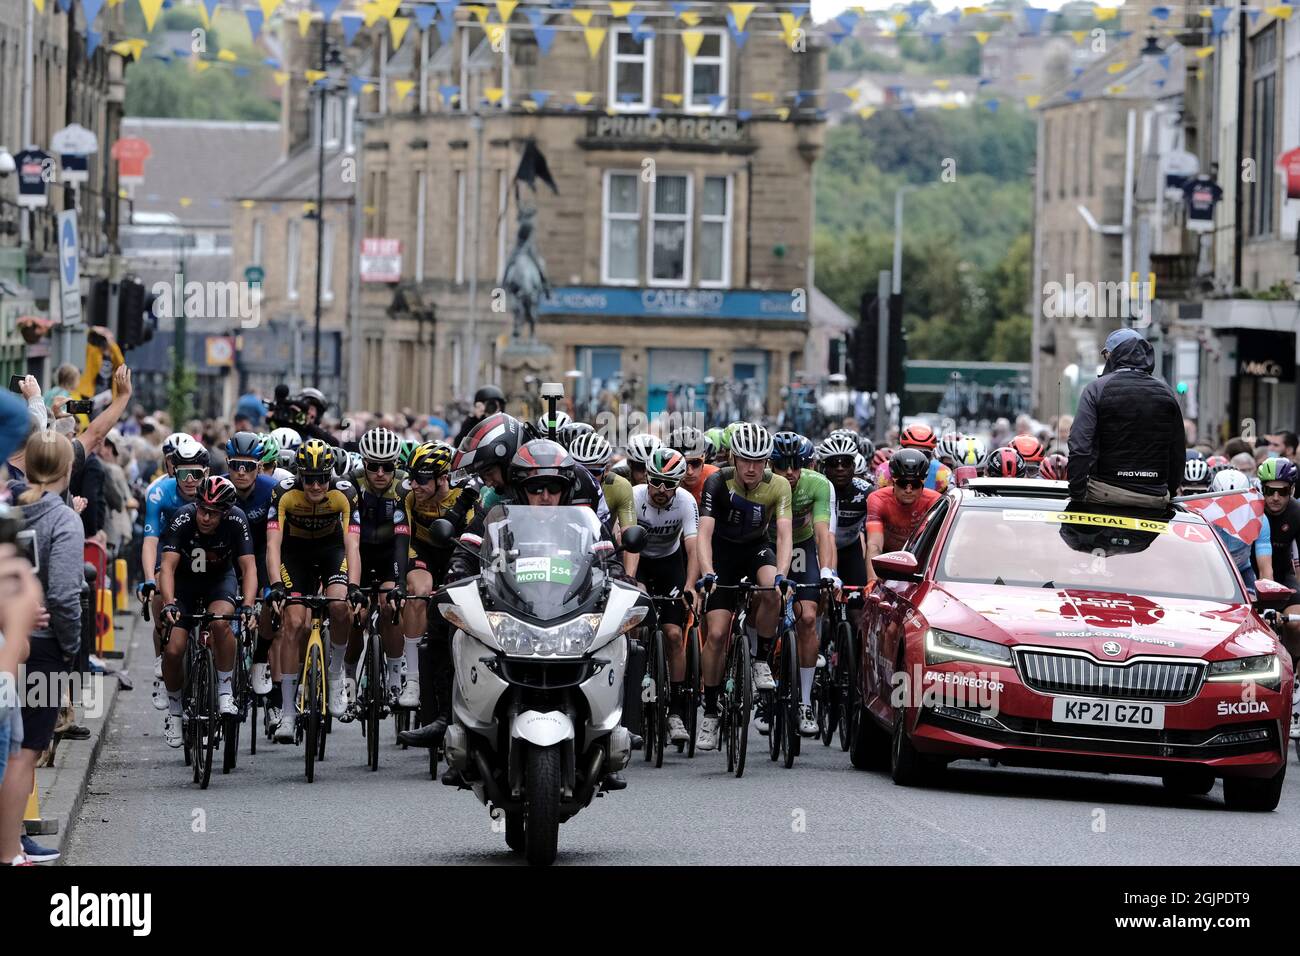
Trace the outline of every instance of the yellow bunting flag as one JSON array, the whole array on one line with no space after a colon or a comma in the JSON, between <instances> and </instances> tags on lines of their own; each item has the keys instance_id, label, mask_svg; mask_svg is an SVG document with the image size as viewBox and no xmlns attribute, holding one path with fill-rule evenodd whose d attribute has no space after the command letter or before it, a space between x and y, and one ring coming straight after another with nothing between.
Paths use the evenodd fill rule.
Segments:
<instances>
[{"instance_id":1,"label":"yellow bunting flag","mask_svg":"<svg viewBox=\"0 0 1300 956\"><path fill-rule=\"evenodd\" d=\"M689 30L681 32L682 40L688 56L692 58L697 56L705 36L704 31L696 31Z\"/></svg>"},{"instance_id":2,"label":"yellow bunting flag","mask_svg":"<svg viewBox=\"0 0 1300 956\"><path fill-rule=\"evenodd\" d=\"M287 71L275 71L273 74L274 83L278 86L283 86L288 82L289 74Z\"/></svg>"},{"instance_id":3,"label":"yellow bunting flag","mask_svg":"<svg viewBox=\"0 0 1300 956\"><path fill-rule=\"evenodd\" d=\"M947 90L950 85L950 81L946 79L936 79L934 82L934 86L942 90Z\"/></svg>"},{"instance_id":4,"label":"yellow bunting flag","mask_svg":"<svg viewBox=\"0 0 1300 956\"><path fill-rule=\"evenodd\" d=\"M489 87L484 89L484 95L487 100L494 105L498 104L504 96L504 88L500 87Z\"/></svg>"},{"instance_id":5,"label":"yellow bunting flag","mask_svg":"<svg viewBox=\"0 0 1300 956\"><path fill-rule=\"evenodd\" d=\"M1200 67L1198 66L1195 72L1196 79L1203 80L1205 76L1205 72L1204 67Z\"/></svg>"},{"instance_id":6,"label":"yellow bunting flag","mask_svg":"<svg viewBox=\"0 0 1300 956\"><path fill-rule=\"evenodd\" d=\"M776 98L775 93L773 92L756 92L751 94L752 98L761 102L770 103L774 103Z\"/></svg>"},{"instance_id":7,"label":"yellow bunting flag","mask_svg":"<svg viewBox=\"0 0 1300 956\"><path fill-rule=\"evenodd\" d=\"M381 16L385 19L391 20L397 13L401 0L375 0L376 4Z\"/></svg>"},{"instance_id":8,"label":"yellow bunting flag","mask_svg":"<svg viewBox=\"0 0 1300 956\"><path fill-rule=\"evenodd\" d=\"M1198 59L1204 59L1214 54L1214 47L1201 47L1199 48L1195 48L1195 54Z\"/></svg>"},{"instance_id":9,"label":"yellow bunting flag","mask_svg":"<svg viewBox=\"0 0 1300 956\"><path fill-rule=\"evenodd\" d=\"M663 99L675 105L680 106L683 102L684 98L683 94L677 93L665 93L661 95Z\"/></svg>"},{"instance_id":10,"label":"yellow bunting flag","mask_svg":"<svg viewBox=\"0 0 1300 956\"><path fill-rule=\"evenodd\" d=\"M875 107L864 107L858 110L858 115L864 120L870 119L871 116L877 111Z\"/></svg>"},{"instance_id":11,"label":"yellow bunting flag","mask_svg":"<svg viewBox=\"0 0 1300 956\"><path fill-rule=\"evenodd\" d=\"M1031 109L1035 108L1042 99L1042 96L1038 94L1028 95L1025 99L1026 105Z\"/></svg>"},{"instance_id":12,"label":"yellow bunting flag","mask_svg":"<svg viewBox=\"0 0 1300 956\"><path fill-rule=\"evenodd\" d=\"M950 110L954 110L958 108L958 103L950 101L946 101L941 104L942 109Z\"/></svg>"},{"instance_id":13,"label":"yellow bunting flag","mask_svg":"<svg viewBox=\"0 0 1300 956\"><path fill-rule=\"evenodd\" d=\"M1127 88L1125 84L1114 84L1107 87L1105 91L1107 95L1118 95L1124 92Z\"/></svg>"},{"instance_id":14,"label":"yellow bunting flag","mask_svg":"<svg viewBox=\"0 0 1300 956\"><path fill-rule=\"evenodd\" d=\"M107 0L107 6L111 9L121 4L125 0Z\"/></svg>"},{"instance_id":15,"label":"yellow bunting flag","mask_svg":"<svg viewBox=\"0 0 1300 956\"><path fill-rule=\"evenodd\" d=\"M606 28L587 27L583 31L591 58L594 59L598 56L607 32Z\"/></svg>"},{"instance_id":16,"label":"yellow bunting flag","mask_svg":"<svg viewBox=\"0 0 1300 956\"><path fill-rule=\"evenodd\" d=\"M325 79L328 74L325 71L312 69L304 70L304 76L308 83L314 83L320 80Z\"/></svg>"},{"instance_id":17,"label":"yellow bunting flag","mask_svg":"<svg viewBox=\"0 0 1300 956\"><path fill-rule=\"evenodd\" d=\"M589 26L594 14L592 10L572 10L572 17L581 25L585 27Z\"/></svg>"},{"instance_id":18,"label":"yellow bunting flag","mask_svg":"<svg viewBox=\"0 0 1300 956\"><path fill-rule=\"evenodd\" d=\"M500 19L502 23L508 23L515 9L518 5L518 0L497 0L496 6Z\"/></svg>"},{"instance_id":19,"label":"yellow bunting flag","mask_svg":"<svg viewBox=\"0 0 1300 956\"><path fill-rule=\"evenodd\" d=\"M222 48L217 54L217 59L223 62L232 63L237 62L237 55L230 49Z\"/></svg>"},{"instance_id":20,"label":"yellow bunting flag","mask_svg":"<svg viewBox=\"0 0 1300 956\"><path fill-rule=\"evenodd\" d=\"M178 204L183 207L187 207L191 205L194 201L189 197L180 197L178 200Z\"/></svg>"},{"instance_id":21,"label":"yellow bunting flag","mask_svg":"<svg viewBox=\"0 0 1300 956\"><path fill-rule=\"evenodd\" d=\"M614 116L618 114L618 112L613 105L609 105L604 110L605 114L609 116Z\"/></svg>"},{"instance_id":22,"label":"yellow bunting flag","mask_svg":"<svg viewBox=\"0 0 1300 956\"><path fill-rule=\"evenodd\" d=\"M776 113L781 120L784 121L788 120L791 112L789 108L785 107L781 107L776 110Z\"/></svg>"},{"instance_id":23,"label":"yellow bunting flag","mask_svg":"<svg viewBox=\"0 0 1300 956\"><path fill-rule=\"evenodd\" d=\"M415 85L415 81L409 80L394 80L394 90L399 102L403 101L411 92Z\"/></svg>"},{"instance_id":24,"label":"yellow bunting flag","mask_svg":"<svg viewBox=\"0 0 1300 956\"><path fill-rule=\"evenodd\" d=\"M485 28L489 41L494 50L499 48L503 48L504 39L507 33L507 27L503 24L488 24Z\"/></svg>"},{"instance_id":25,"label":"yellow bunting flag","mask_svg":"<svg viewBox=\"0 0 1300 956\"><path fill-rule=\"evenodd\" d=\"M374 25L381 16L380 10L378 4L374 2L366 2L361 5L361 10L363 17L364 25L368 28Z\"/></svg>"},{"instance_id":26,"label":"yellow bunting flag","mask_svg":"<svg viewBox=\"0 0 1300 956\"><path fill-rule=\"evenodd\" d=\"M239 202L241 207L246 209L253 208L256 204L255 200L248 199L244 199Z\"/></svg>"},{"instance_id":27,"label":"yellow bunting flag","mask_svg":"<svg viewBox=\"0 0 1300 956\"><path fill-rule=\"evenodd\" d=\"M612 16L616 18L625 18L635 7L635 0L612 0L609 4Z\"/></svg>"},{"instance_id":28,"label":"yellow bunting flag","mask_svg":"<svg viewBox=\"0 0 1300 956\"><path fill-rule=\"evenodd\" d=\"M1070 34L1077 44L1082 44L1087 37L1087 31L1079 30L1070 31Z\"/></svg>"},{"instance_id":29,"label":"yellow bunting flag","mask_svg":"<svg viewBox=\"0 0 1300 956\"><path fill-rule=\"evenodd\" d=\"M851 103L856 104L861 92L858 88L842 88L838 91L849 99Z\"/></svg>"},{"instance_id":30,"label":"yellow bunting flag","mask_svg":"<svg viewBox=\"0 0 1300 956\"><path fill-rule=\"evenodd\" d=\"M152 32L162 6L163 0L139 0L140 9L144 17L147 32Z\"/></svg>"},{"instance_id":31,"label":"yellow bunting flag","mask_svg":"<svg viewBox=\"0 0 1300 956\"><path fill-rule=\"evenodd\" d=\"M1279 19L1286 20L1290 18L1292 11L1291 6L1282 5L1277 6L1272 6L1265 8L1265 12Z\"/></svg>"},{"instance_id":32,"label":"yellow bunting flag","mask_svg":"<svg viewBox=\"0 0 1300 956\"><path fill-rule=\"evenodd\" d=\"M1034 75L1026 73L1016 74L1015 81L1019 83L1028 82L1034 79Z\"/></svg>"},{"instance_id":33,"label":"yellow bunting flag","mask_svg":"<svg viewBox=\"0 0 1300 956\"><path fill-rule=\"evenodd\" d=\"M520 102L526 112L535 112L538 108L536 103L530 99L525 99Z\"/></svg>"},{"instance_id":34,"label":"yellow bunting flag","mask_svg":"<svg viewBox=\"0 0 1300 956\"><path fill-rule=\"evenodd\" d=\"M309 31L312 18L311 10L300 10L297 15L297 19L298 31L301 37L306 37Z\"/></svg>"},{"instance_id":35,"label":"yellow bunting flag","mask_svg":"<svg viewBox=\"0 0 1300 956\"><path fill-rule=\"evenodd\" d=\"M576 103L581 106L586 106L591 102L594 96L594 93L586 91L575 91L573 95Z\"/></svg>"},{"instance_id":36,"label":"yellow bunting flag","mask_svg":"<svg viewBox=\"0 0 1300 956\"><path fill-rule=\"evenodd\" d=\"M110 49L114 52L124 57L131 56L138 61L147 45L147 41L142 39L129 39L117 42Z\"/></svg>"},{"instance_id":37,"label":"yellow bunting flag","mask_svg":"<svg viewBox=\"0 0 1300 956\"><path fill-rule=\"evenodd\" d=\"M44 6L45 0L33 0L33 5L39 13L44 13Z\"/></svg>"},{"instance_id":38,"label":"yellow bunting flag","mask_svg":"<svg viewBox=\"0 0 1300 956\"><path fill-rule=\"evenodd\" d=\"M258 0L262 12L265 20L269 21L272 15L280 5L283 0Z\"/></svg>"},{"instance_id":39,"label":"yellow bunting flag","mask_svg":"<svg viewBox=\"0 0 1300 956\"><path fill-rule=\"evenodd\" d=\"M1113 75L1122 72L1127 67L1127 63L1124 61L1120 61L1114 63L1108 64L1106 69L1108 73Z\"/></svg>"},{"instance_id":40,"label":"yellow bunting flag","mask_svg":"<svg viewBox=\"0 0 1300 956\"><path fill-rule=\"evenodd\" d=\"M1208 7L1204 7L1199 10L1200 17L1205 18L1212 18L1213 14L1212 12L1212 8Z\"/></svg>"},{"instance_id":41,"label":"yellow bunting flag","mask_svg":"<svg viewBox=\"0 0 1300 956\"><path fill-rule=\"evenodd\" d=\"M981 46L987 42L991 35L991 33L984 31L977 31L973 34Z\"/></svg>"},{"instance_id":42,"label":"yellow bunting flag","mask_svg":"<svg viewBox=\"0 0 1300 956\"><path fill-rule=\"evenodd\" d=\"M752 2L731 2L729 7L736 25L737 30L743 32L749 18L757 4Z\"/></svg>"},{"instance_id":43,"label":"yellow bunting flag","mask_svg":"<svg viewBox=\"0 0 1300 956\"><path fill-rule=\"evenodd\" d=\"M392 40L392 50L395 51L399 49L410 25L410 18L394 16L389 21L390 32Z\"/></svg>"},{"instance_id":44,"label":"yellow bunting flag","mask_svg":"<svg viewBox=\"0 0 1300 956\"><path fill-rule=\"evenodd\" d=\"M205 29L211 29L211 23L206 9L201 2L195 6L195 12L199 17L202 24Z\"/></svg>"},{"instance_id":45,"label":"yellow bunting flag","mask_svg":"<svg viewBox=\"0 0 1300 956\"><path fill-rule=\"evenodd\" d=\"M374 83L365 83L362 87L362 92L366 94L374 93L376 91L376 87Z\"/></svg>"},{"instance_id":46,"label":"yellow bunting flag","mask_svg":"<svg viewBox=\"0 0 1300 956\"><path fill-rule=\"evenodd\" d=\"M703 18L697 13L688 10L679 14L679 18L690 27L698 26Z\"/></svg>"},{"instance_id":47,"label":"yellow bunting flag","mask_svg":"<svg viewBox=\"0 0 1300 956\"><path fill-rule=\"evenodd\" d=\"M899 12L893 14L891 18L896 28L901 28L907 23L910 18L906 12Z\"/></svg>"},{"instance_id":48,"label":"yellow bunting flag","mask_svg":"<svg viewBox=\"0 0 1300 956\"><path fill-rule=\"evenodd\" d=\"M1093 11L1096 19L1100 22L1108 21L1115 18L1119 12L1117 8L1096 6Z\"/></svg>"},{"instance_id":49,"label":"yellow bunting flag","mask_svg":"<svg viewBox=\"0 0 1300 956\"><path fill-rule=\"evenodd\" d=\"M962 12L964 16L971 16L981 14L985 12L985 8L982 6L967 6L962 8Z\"/></svg>"},{"instance_id":50,"label":"yellow bunting flag","mask_svg":"<svg viewBox=\"0 0 1300 956\"><path fill-rule=\"evenodd\" d=\"M197 60L194 63L195 72L202 73L208 70L211 66L211 61Z\"/></svg>"},{"instance_id":51,"label":"yellow bunting flag","mask_svg":"<svg viewBox=\"0 0 1300 956\"><path fill-rule=\"evenodd\" d=\"M308 201L303 203L301 207L302 211L305 215L309 215L315 212L316 204L313 202Z\"/></svg>"},{"instance_id":52,"label":"yellow bunting flag","mask_svg":"<svg viewBox=\"0 0 1300 956\"><path fill-rule=\"evenodd\" d=\"M787 12L783 12L778 15L782 26L783 39L787 47L793 48L795 44L796 39L795 35L801 23L803 18Z\"/></svg>"}]
</instances>

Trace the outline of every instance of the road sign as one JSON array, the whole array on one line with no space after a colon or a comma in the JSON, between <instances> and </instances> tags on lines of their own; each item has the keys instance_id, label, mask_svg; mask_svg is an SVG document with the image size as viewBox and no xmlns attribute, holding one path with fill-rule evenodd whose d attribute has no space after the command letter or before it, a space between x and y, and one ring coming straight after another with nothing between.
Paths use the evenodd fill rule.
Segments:
<instances>
[{"instance_id":1,"label":"road sign","mask_svg":"<svg viewBox=\"0 0 1300 956\"><path fill-rule=\"evenodd\" d=\"M59 251L62 321L63 325L75 325L80 323L82 319L80 288L78 238L76 209L62 211L58 217Z\"/></svg>"},{"instance_id":2,"label":"road sign","mask_svg":"<svg viewBox=\"0 0 1300 956\"><path fill-rule=\"evenodd\" d=\"M260 284L264 281L265 275L265 271L261 266L255 265L249 265L244 270L244 278L246 282L254 284Z\"/></svg>"}]
</instances>

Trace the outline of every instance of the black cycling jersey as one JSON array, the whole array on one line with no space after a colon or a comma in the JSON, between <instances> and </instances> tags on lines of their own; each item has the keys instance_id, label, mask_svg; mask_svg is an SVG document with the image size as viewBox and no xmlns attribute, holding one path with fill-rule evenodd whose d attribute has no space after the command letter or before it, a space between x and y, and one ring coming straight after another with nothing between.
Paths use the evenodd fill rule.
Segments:
<instances>
[{"instance_id":1,"label":"black cycling jersey","mask_svg":"<svg viewBox=\"0 0 1300 956\"><path fill-rule=\"evenodd\" d=\"M359 494L358 510L360 515L360 543L363 548L393 547L397 523L394 517L401 511L403 494L398 482L394 479L383 493L371 489L366 479L362 478L356 484Z\"/></svg>"},{"instance_id":2,"label":"black cycling jersey","mask_svg":"<svg viewBox=\"0 0 1300 956\"><path fill-rule=\"evenodd\" d=\"M196 503L191 503L179 509L173 517L161 540L161 553L178 553L180 558L177 570L177 578L215 579L237 569L238 558L252 554L252 539L247 517L241 508L233 507L224 516L213 533L204 535L198 527Z\"/></svg>"},{"instance_id":3,"label":"black cycling jersey","mask_svg":"<svg viewBox=\"0 0 1300 956\"><path fill-rule=\"evenodd\" d=\"M857 540L863 531L867 512L867 499L872 490L871 484L861 478L853 477L848 487L842 488L832 484L835 494L836 513L835 540L836 548L845 548Z\"/></svg>"},{"instance_id":4,"label":"black cycling jersey","mask_svg":"<svg viewBox=\"0 0 1300 956\"><path fill-rule=\"evenodd\" d=\"M1268 518L1272 548L1272 557L1274 576L1279 582L1296 577L1292 559L1292 547L1300 542L1300 502L1293 498L1288 500L1282 513L1275 515L1266 513Z\"/></svg>"}]
</instances>

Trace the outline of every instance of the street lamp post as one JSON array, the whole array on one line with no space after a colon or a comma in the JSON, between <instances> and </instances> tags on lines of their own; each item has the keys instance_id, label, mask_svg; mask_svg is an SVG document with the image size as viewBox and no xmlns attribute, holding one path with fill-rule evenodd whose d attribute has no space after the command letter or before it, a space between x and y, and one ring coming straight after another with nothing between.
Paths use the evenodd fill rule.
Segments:
<instances>
[{"instance_id":1,"label":"street lamp post","mask_svg":"<svg viewBox=\"0 0 1300 956\"><path fill-rule=\"evenodd\" d=\"M322 24L320 50L320 70L329 74L320 81L317 136L318 142L317 184L315 209L316 233L315 299L313 353L313 387L320 389L321 331L322 319L324 235L325 222L324 213L324 180L327 100L332 90L334 80L342 63L342 59L338 50L329 44L327 24Z\"/></svg>"}]
</instances>

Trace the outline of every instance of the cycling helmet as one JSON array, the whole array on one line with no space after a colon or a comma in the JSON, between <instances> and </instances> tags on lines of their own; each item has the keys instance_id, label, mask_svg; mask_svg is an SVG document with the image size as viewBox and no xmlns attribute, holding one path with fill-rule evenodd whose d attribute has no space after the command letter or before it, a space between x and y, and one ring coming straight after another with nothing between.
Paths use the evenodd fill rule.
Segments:
<instances>
[{"instance_id":1,"label":"cycling helmet","mask_svg":"<svg viewBox=\"0 0 1300 956\"><path fill-rule=\"evenodd\" d=\"M173 460L176 466L205 467L209 465L209 454L206 448L194 438L188 435L183 435L176 443L173 453Z\"/></svg>"},{"instance_id":2,"label":"cycling helmet","mask_svg":"<svg viewBox=\"0 0 1300 956\"><path fill-rule=\"evenodd\" d=\"M923 451L917 448L902 448L889 459L889 470L892 481L910 480L924 482L928 476L930 463L928 458Z\"/></svg>"},{"instance_id":3,"label":"cycling helmet","mask_svg":"<svg viewBox=\"0 0 1300 956\"><path fill-rule=\"evenodd\" d=\"M686 464L685 457L679 452L667 446L660 445L652 454L646 466L648 481L654 481L667 482L675 485L679 484L686 474Z\"/></svg>"},{"instance_id":4,"label":"cycling helmet","mask_svg":"<svg viewBox=\"0 0 1300 956\"><path fill-rule=\"evenodd\" d=\"M937 443L937 439L933 430L929 425L922 423L916 423L903 429L899 437L899 445L903 448L916 448L929 452L933 452Z\"/></svg>"},{"instance_id":5,"label":"cycling helmet","mask_svg":"<svg viewBox=\"0 0 1300 956\"><path fill-rule=\"evenodd\" d=\"M568 504L572 497L573 492L576 464L571 454L560 443L547 439L534 439L522 445L514 455L509 465L509 479L521 501L527 501L525 495L529 484L540 479L552 479L558 477L564 481L560 504Z\"/></svg>"},{"instance_id":6,"label":"cycling helmet","mask_svg":"<svg viewBox=\"0 0 1300 956\"><path fill-rule=\"evenodd\" d=\"M711 447L704 433L697 428L690 426L682 426L670 432L667 445L687 458L697 458L711 454Z\"/></svg>"},{"instance_id":7,"label":"cycling helmet","mask_svg":"<svg viewBox=\"0 0 1300 956\"><path fill-rule=\"evenodd\" d=\"M594 431L577 436L568 450L577 463L591 470L599 471L607 467L612 453L612 447L606 439Z\"/></svg>"},{"instance_id":8,"label":"cycling helmet","mask_svg":"<svg viewBox=\"0 0 1300 956\"><path fill-rule=\"evenodd\" d=\"M474 396L474 403L494 401L503 408L506 401L505 395L499 387L489 384L478 389Z\"/></svg>"},{"instance_id":9,"label":"cycling helmet","mask_svg":"<svg viewBox=\"0 0 1300 956\"><path fill-rule=\"evenodd\" d=\"M1068 458L1060 453L1046 456L1040 465L1039 477L1048 480L1068 480Z\"/></svg>"},{"instance_id":10,"label":"cycling helmet","mask_svg":"<svg viewBox=\"0 0 1300 956\"><path fill-rule=\"evenodd\" d=\"M950 464L960 463L965 440L959 433L952 432L942 435L936 443L935 454L944 464Z\"/></svg>"},{"instance_id":11,"label":"cycling helmet","mask_svg":"<svg viewBox=\"0 0 1300 956\"><path fill-rule=\"evenodd\" d=\"M814 448L810 440L794 432L782 431L773 436L772 459L779 461L794 461L798 467L803 467L810 463L814 454Z\"/></svg>"},{"instance_id":12,"label":"cycling helmet","mask_svg":"<svg viewBox=\"0 0 1300 956\"><path fill-rule=\"evenodd\" d=\"M522 427L519 421L504 413L498 413L487 417L474 426L462 441L452 464L453 471L468 467L478 474L493 466L500 466L503 470L509 467L522 442Z\"/></svg>"},{"instance_id":13,"label":"cycling helmet","mask_svg":"<svg viewBox=\"0 0 1300 956\"><path fill-rule=\"evenodd\" d=\"M594 427L588 423L576 421L569 421L558 430L559 442L569 449L574 441L579 435L594 432Z\"/></svg>"},{"instance_id":14,"label":"cycling helmet","mask_svg":"<svg viewBox=\"0 0 1300 956\"><path fill-rule=\"evenodd\" d=\"M330 474L334 471L335 460L334 450L325 442L319 439L310 439L299 446L296 452L295 458L298 475L311 475Z\"/></svg>"},{"instance_id":15,"label":"cycling helmet","mask_svg":"<svg viewBox=\"0 0 1300 956\"><path fill-rule=\"evenodd\" d=\"M404 470L409 466L411 456L420 443L409 439L401 440L398 461L398 467Z\"/></svg>"},{"instance_id":16,"label":"cycling helmet","mask_svg":"<svg viewBox=\"0 0 1300 956\"><path fill-rule=\"evenodd\" d=\"M1230 464L1229 460L1226 456L1220 455L1215 455L1209 457L1206 461L1207 465L1212 469L1217 466Z\"/></svg>"},{"instance_id":17,"label":"cycling helmet","mask_svg":"<svg viewBox=\"0 0 1300 956\"><path fill-rule=\"evenodd\" d=\"M871 459L871 466L873 470L878 468L891 460L897 450L891 447L883 447L875 451Z\"/></svg>"},{"instance_id":18,"label":"cycling helmet","mask_svg":"<svg viewBox=\"0 0 1300 956\"><path fill-rule=\"evenodd\" d=\"M1185 452L1185 459L1190 461L1194 459L1205 460L1205 456L1198 448L1187 448Z\"/></svg>"},{"instance_id":19,"label":"cycling helmet","mask_svg":"<svg viewBox=\"0 0 1300 956\"><path fill-rule=\"evenodd\" d=\"M763 426L748 422L736 423L731 436L730 449L734 457L754 461L764 461L772 457L774 446L773 438Z\"/></svg>"},{"instance_id":20,"label":"cycling helmet","mask_svg":"<svg viewBox=\"0 0 1300 956\"><path fill-rule=\"evenodd\" d=\"M732 448L732 439L737 429L744 423L740 422L732 422L723 429L722 436L722 450L730 455Z\"/></svg>"},{"instance_id":21,"label":"cycling helmet","mask_svg":"<svg viewBox=\"0 0 1300 956\"><path fill-rule=\"evenodd\" d=\"M310 387L301 389L295 399L295 403L299 405L311 405L316 407L319 414L323 414L327 409L329 404L322 392L315 388Z\"/></svg>"},{"instance_id":22,"label":"cycling helmet","mask_svg":"<svg viewBox=\"0 0 1300 956\"><path fill-rule=\"evenodd\" d=\"M566 424L570 423L572 419L566 412L556 409L554 420L555 426L558 434ZM546 413L538 418L537 425L538 429L544 436L548 433L549 425Z\"/></svg>"},{"instance_id":23,"label":"cycling helmet","mask_svg":"<svg viewBox=\"0 0 1300 956\"><path fill-rule=\"evenodd\" d=\"M1258 466L1257 475L1261 483L1284 482L1294 485L1297 478L1297 469L1294 463L1288 459L1279 457L1267 459Z\"/></svg>"},{"instance_id":24,"label":"cycling helmet","mask_svg":"<svg viewBox=\"0 0 1300 956\"><path fill-rule=\"evenodd\" d=\"M348 478L351 474L351 464L348 452L341 448L331 446L331 450L333 455L333 461L332 470L334 475L339 478Z\"/></svg>"},{"instance_id":25,"label":"cycling helmet","mask_svg":"<svg viewBox=\"0 0 1300 956\"><path fill-rule=\"evenodd\" d=\"M227 442L225 446L225 452L228 458L251 458L260 461L264 452L264 443L260 436L252 432L242 431L234 434Z\"/></svg>"},{"instance_id":26,"label":"cycling helmet","mask_svg":"<svg viewBox=\"0 0 1300 956\"><path fill-rule=\"evenodd\" d=\"M198 505L223 512L228 511L233 505L237 497L237 490L231 481L223 476L209 476L203 480L196 497Z\"/></svg>"},{"instance_id":27,"label":"cycling helmet","mask_svg":"<svg viewBox=\"0 0 1300 956\"><path fill-rule=\"evenodd\" d=\"M436 479L449 474L452 469L452 464L456 453L449 444L439 441L430 441L419 445L412 454L407 468L411 476L416 478L431 477Z\"/></svg>"},{"instance_id":28,"label":"cycling helmet","mask_svg":"<svg viewBox=\"0 0 1300 956\"><path fill-rule=\"evenodd\" d=\"M859 455L856 440L849 434L841 432L833 433L821 442L817 449L817 456L823 462L832 458L850 456L855 457Z\"/></svg>"},{"instance_id":29,"label":"cycling helmet","mask_svg":"<svg viewBox=\"0 0 1300 956\"><path fill-rule=\"evenodd\" d=\"M876 449L875 443L870 438L865 435L858 433L856 437L860 454L869 459L873 456Z\"/></svg>"},{"instance_id":30,"label":"cycling helmet","mask_svg":"<svg viewBox=\"0 0 1300 956\"><path fill-rule=\"evenodd\" d=\"M281 449L279 443L273 435L261 435L263 449L263 453L260 460L262 465L272 465L278 463Z\"/></svg>"},{"instance_id":31,"label":"cycling helmet","mask_svg":"<svg viewBox=\"0 0 1300 956\"><path fill-rule=\"evenodd\" d=\"M1245 491L1250 488L1250 482L1248 477L1240 471L1229 467L1216 474L1211 481L1210 490L1218 492Z\"/></svg>"},{"instance_id":32,"label":"cycling helmet","mask_svg":"<svg viewBox=\"0 0 1300 956\"><path fill-rule=\"evenodd\" d=\"M871 472L870 464L867 458L860 453L855 455L855 464L854 469L855 477L865 479L869 479Z\"/></svg>"},{"instance_id":33,"label":"cycling helmet","mask_svg":"<svg viewBox=\"0 0 1300 956\"><path fill-rule=\"evenodd\" d=\"M302 442L300 434L292 428L282 427L274 430L271 435L278 443L280 448L295 451L301 446Z\"/></svg>"},{"instance_id":34,"label":"cycling helmet","mask_svg":"<svg viewBox=\"0 0 1300 956\"><path fill-rule=\"evenodd\" d=\"M651 456L655 450L661 446L661 441L656 437L647 433L640 433L630 437L626 446L626 456L629 463L643 468L647 467Z\"/></svg>"},{"instance_id":35,"label":"cycling helmet","mask_svg":"<svg viewBox=\"0 0 1300 956\"><path fill-rule=\"evenodd\" d=\"M174 455L177 443L182 439L193 437L181 432L176 432L167 436L162 445L162 452L165 459L171 459Z\"/></svg>"},{"instance_id":36,"label":"cycling helmet","mask_svg":"<svg viewBox=\"0 0 1300 956\"><path fill-rule=\"evenodd\" d=\"M297 467L296 451L289 449L280 449L277 466L292 473L296 473Z\"/></svg>"},{"instance_id":37,"label":"cycling helmet","mask_svg":"<svg viewBox=\"0 0 1300 956\"><path fill-rule=\"evenodd\" d=\"M1015 449L1028 464L1035 464L1041 462L1046 451L1042 443L1032 435L1019 435L1012 439L1009 446Z\"/></svg>"},{"instance_id":38,"label":"cycling helmet","mask_svg":"<svg viewBox=\"0 0 1300 956\"><path fill-rule=\"evenodd\" d=\"M1185 484L1196 485L1205 485L1209 480L1209 468L1205 461L1200 459L1187 459L1185 463L1183 480Z\"/></svg>"},{"instance_id":39,"label":"cycling helmet","mask_svg":"<svg viewBox=\"0 0 1300 956\"><path fill-rule=\"evenodd\" d=\"M359 444L360 456L365 460L383 463L396 463L402 450L402 441L396 433L387 428L380 427L370 429L362 435Z\"/></svg>"},{"instance_id":40,"label":"cycling helmet","mask_svg":"<svg viewBox=\"0 0 1300 956\"><path fill-rule=\"evenodd\" d=\"M986 458L983 467L983 474L988 477L1006 477L1022 478L1027 476L1028 469L1025 460L1017 450L1009 445L993 449Z\"/></svg>"},{"instance_id":41,"label":"cycling helmet","mask_svg":"<svg viewBox=\"0 0 1300 956\"><path fill-rule=\"evenodd\" d=\"M983 439L976 437L967 437L964 443L963 455L957 464L978 465L983 463L988 453L987 445Z\"/></svg>"}]
</instances>

